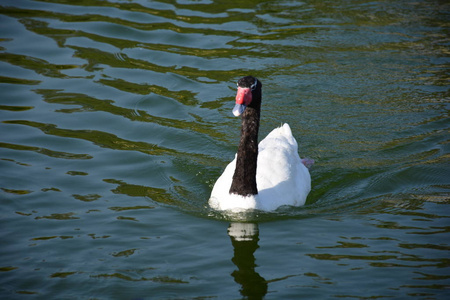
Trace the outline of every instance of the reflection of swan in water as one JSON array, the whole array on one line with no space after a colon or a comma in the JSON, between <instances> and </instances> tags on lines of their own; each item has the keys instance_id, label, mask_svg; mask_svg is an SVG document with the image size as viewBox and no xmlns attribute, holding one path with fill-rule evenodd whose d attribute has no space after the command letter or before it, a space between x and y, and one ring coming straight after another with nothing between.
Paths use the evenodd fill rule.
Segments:
<instances>
[{"instance_id":1,"label":"reflection of swan in water","mask_svg":"<svg viewBox=\"0 0 450 300\"><path fill-rule=\"evenodd\" d=\"M262 299L267 292L267 283L265 279L258 274L255 270L256 267L254 253L258 247L259 235L258 225L251 223L231 223L228 229L228 233L231 239L234 250L234 255L231 261L239 268L231 273L237 283L239 283L242 287L240 291L243 296L249 299Z\"/></svg>"}]
</instances>

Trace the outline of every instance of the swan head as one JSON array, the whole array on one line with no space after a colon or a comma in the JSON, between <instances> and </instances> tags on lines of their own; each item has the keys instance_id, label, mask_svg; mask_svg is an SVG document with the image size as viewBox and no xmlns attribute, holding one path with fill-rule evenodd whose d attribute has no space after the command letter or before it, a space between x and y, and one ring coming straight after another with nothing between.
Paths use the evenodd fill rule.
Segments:
<instances>
[{"instance_id":1,"label":"swan head","mask_svg":"<svg viewBox=\"0 0 450 300\"><path fill-rule=\"evenodd\" d=\"M262 85L260 81L256 78L252 76L246 76L238 80L237 85L236 104L232 111L235 116L239 116L244 112L247 107L252 107L259 110L261 102L261 91Z\"/></svg>"}]
</instances>

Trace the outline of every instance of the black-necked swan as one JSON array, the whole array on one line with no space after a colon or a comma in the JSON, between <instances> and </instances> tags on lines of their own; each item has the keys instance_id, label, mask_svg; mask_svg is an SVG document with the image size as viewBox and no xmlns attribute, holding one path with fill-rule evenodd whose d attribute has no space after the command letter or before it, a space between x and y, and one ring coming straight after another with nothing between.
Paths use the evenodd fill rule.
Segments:
<instances>
[{"instance_id":1,"label":"black-necked swan","mask_svg":"<svg viewBox=\"0 0 450 300\"><path fill-rule=\"evenodd\" d=\"M285 124L269 133L258 145L258 135L260 119L260 112L262 93L262 85L259 80L251 76L247 76L238 80L237 84L238 88L236 98L236 104L233 111L234 116L242 115L242 122L240 142L235 159L229 164L214 185L209 202L210 207L217 210L240 210L255 209L267 211L272 211L283 205L300 206L304 204L311 189L311 179L308 168L315 162L310 159L300 159L298 152L298 146L289 126Z\"/></svg>"}]
</instances>

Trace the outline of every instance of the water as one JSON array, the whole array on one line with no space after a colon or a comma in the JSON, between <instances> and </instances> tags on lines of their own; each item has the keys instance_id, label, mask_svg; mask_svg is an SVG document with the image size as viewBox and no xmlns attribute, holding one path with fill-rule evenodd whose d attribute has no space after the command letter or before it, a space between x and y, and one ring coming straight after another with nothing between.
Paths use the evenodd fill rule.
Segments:
<instances>
[{"instance_id":1,"label":"water","mask_svg":"<svg viewBox=\"0 0 450 300\"><path fill-rule=\"evenodd\" d=\"M389 298L396 299L447 299L450 293L449 216L449 21L450 7L446 1L181 1L3 1L0 5L0 197L1 201L0 294L3 299L276 299ZM231 115L237 79L250 73L264 82L261 138L284 121L289 123L300 145L300 155L316 159L312 174L312 191L304 208L283 208L274 213L252 213L230 216L213 211L206 205L212 186L237 149L240 121Z\"/></svg>"}]
</instances>

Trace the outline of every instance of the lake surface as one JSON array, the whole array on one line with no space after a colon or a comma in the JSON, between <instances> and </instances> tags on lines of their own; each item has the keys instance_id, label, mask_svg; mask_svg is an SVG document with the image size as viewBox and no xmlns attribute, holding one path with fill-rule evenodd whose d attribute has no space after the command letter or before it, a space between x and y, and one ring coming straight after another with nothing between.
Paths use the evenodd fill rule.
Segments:
<instances>
[{"instance_id":1,"label":"lake surface","mask_svg":"<svg viewBox=\"0 0 450 300\"><path fill-rule=\"evenodd\" d=\"M219 1L209 0L111 1L3 0L0 4L0 235L0 298L5 299L439 299L448 299L450 292L450 138L449 132L450 34L450 6L447 1ZM284 207L273 213L253 212L229 215L211 210L207 203L213 185L237 150L241 120L232 116L237 79L251 73L263 83L263 102L260 138L284 122L289 123L298 142L300 155L317 161L311 170L312 190L303 208Z\"/></svg>"}]
</instances>

